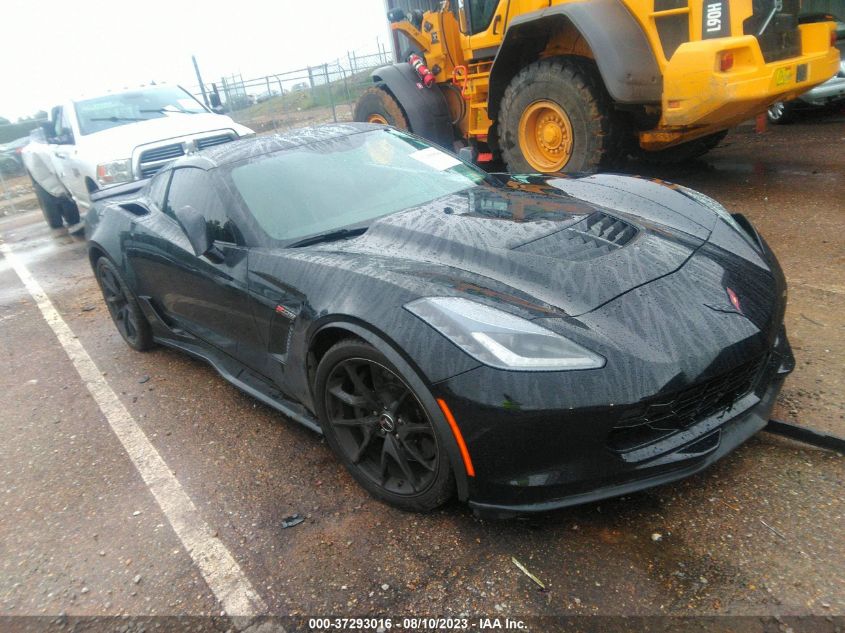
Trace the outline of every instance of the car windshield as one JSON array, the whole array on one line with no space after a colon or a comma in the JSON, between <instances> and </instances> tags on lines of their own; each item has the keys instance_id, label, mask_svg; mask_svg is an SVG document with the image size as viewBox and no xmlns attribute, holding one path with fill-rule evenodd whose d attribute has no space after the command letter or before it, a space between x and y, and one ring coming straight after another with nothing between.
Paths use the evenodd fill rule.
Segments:
<instances>
[{"instance_id":1,"label":"car windshield","mask_svg":"<svg viewBox=\"0 0 845 633\"><path fill-rule=\"evenodd\" d=\"M76 102L75 107L81 135L86 135L135 122L170 116L180 116L207 112L189 93L178 87L163 86L118 93Z\"/></svg>"},{"instance_id":2,"label":"car windshield","mask_svg":"<svg viewBox=\"0 0 845 633\"><path fill-rule=\"evenodd\" d=\"M378 218L477 186L487 178L485 173L416 138L394 130L385 129L349 135L252 158L231 168L229 173L232 183L261 230L274 241L290 241L355 225L366 225Z\"/></svg>"}]
</instances>

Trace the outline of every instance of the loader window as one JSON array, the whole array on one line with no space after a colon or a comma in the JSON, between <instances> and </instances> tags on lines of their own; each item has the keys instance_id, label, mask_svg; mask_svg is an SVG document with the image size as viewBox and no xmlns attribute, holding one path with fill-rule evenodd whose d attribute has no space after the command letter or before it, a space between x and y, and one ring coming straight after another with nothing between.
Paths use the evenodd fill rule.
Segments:
<instances>
[{"instance_id":1,"label":"loader window","mask_svg":"<svg viewBox=\"0 0 845 633\"><path fill-rule=\"evenodd\" d=\"M477 34L487 29L492 21L494 15L500 0L459 0L459 19L462 32L470 34Z\"/></svg>"}]
</instances>

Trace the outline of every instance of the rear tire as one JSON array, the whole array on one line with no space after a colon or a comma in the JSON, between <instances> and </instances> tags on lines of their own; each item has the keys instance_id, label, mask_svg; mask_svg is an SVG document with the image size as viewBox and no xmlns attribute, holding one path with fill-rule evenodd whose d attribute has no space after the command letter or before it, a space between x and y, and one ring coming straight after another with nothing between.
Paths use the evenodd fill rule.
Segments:
<instances>
[{"instance_id":1,"label":"rear tire","mask_svg":"<svg viewBox=\"0 0 845 633\"><path fill-rule=\"evenodd\" d=\"M389 125L402 130L410 130L410 126L407 118L399 103L386 87L379 85L367 88L357 101L353 117L355 121Z\"/></svg>"},{"instance_id":2,"label":"rear tire","mask_svg":"<svg viewBox=\"0 0 845 633\"><path fill-rule=\"evenodd\" d=\"M96 277L113 321L119 332L127 344L137 351L147 351L155 346L150 325L143 313L134 295L114 265L105 257L100 257L97 261L95 267Z\"/></svg>"},{"instance_id":3,"label":"rear tire","mask_svg":"<svg viewBox=\"0 0 845 633\"><path fill-rule=\"evenodd\" d=\"M448 501L454 494L455 484L447 451L432 421L433 412L428 411L422 402L431 398L420 398L409 385L411 384L387 358L372 346L358 339L347 339L336 344L325 353L317 368L314 391L316 406L323 431L328 444L358 483L375 497L403 510L422 512L434 510Z\"/></svg>"},{"instance_id":4,"label":"rear tire","mask_svg":"<svg viewBox=\"0 0 845 633\"><path fill-rule=\"evenodd\" d=\"M623 122L605 88L595 63L581 57L558 57L534 62L518 73L506 90L502 100L498 120L500 149L510 171L515 173L536 172L592 172L614 166L623 153Z\"/></svg>"}]
</instances>

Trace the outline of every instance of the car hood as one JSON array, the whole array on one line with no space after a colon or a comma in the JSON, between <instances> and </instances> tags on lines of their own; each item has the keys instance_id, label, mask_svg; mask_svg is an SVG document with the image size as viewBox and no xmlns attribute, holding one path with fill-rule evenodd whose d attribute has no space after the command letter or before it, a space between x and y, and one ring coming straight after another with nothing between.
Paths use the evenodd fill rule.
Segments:
<instances>
[{"instance_id":1,"label":"car hood","mask_svg":"<svg viewBox=\"0 0 845 633\"><path fill-rule=\"evenodd\" d=\"M651 181L615 176L605 177L512 180L501 186L483 185L377 220L360 238L322 245L318 250L348 255L367 255L389 268L393 260L398 270L416 269L423 275L427 265L443 266L512 287L572 316L586 313L637 287L677 271L708 238L718 216L679 191ZM578 198L565 191L578 189Z\"/></svg>"},{"instance_id":2,"label":"car hood","mask_svg":"<svg viewBox=\"0 0 845 633\"><path fill-rule=\"evenodd\" d=\"M134 149L142 145L166 140L174 138L218 131L233 131L239 135L248 134L250 130L235 123L230 117L211 113L200 114L176 114L115 127L82 137L80 145L84 145L86 150L96 152L100 155L104 153L116 159L130 157Z\"/></svg>"}]
</instances>

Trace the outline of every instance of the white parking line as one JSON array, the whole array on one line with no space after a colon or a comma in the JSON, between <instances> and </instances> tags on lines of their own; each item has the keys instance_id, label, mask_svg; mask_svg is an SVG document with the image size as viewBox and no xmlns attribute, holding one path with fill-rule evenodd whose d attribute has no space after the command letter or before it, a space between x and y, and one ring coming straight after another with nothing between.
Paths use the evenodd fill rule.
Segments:
<instances>
[{"instance_id":1,"label":"white parking line","mask_svg":"<svg viewBox=\"0 0 845 633\"><path fill-rule=\"evenodd\" d=\"M50 299L23 263L6 244L0 243L0 250L5 256L29 292L89 391L120 441L180 540L224 610L229 616L254 616L266 612L267 607L227 548L215 537L174 475L105 379L85 349L54 307Z\"/></svg>"}]
</instances>

